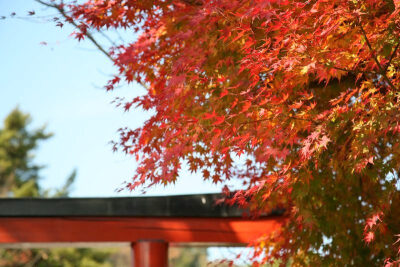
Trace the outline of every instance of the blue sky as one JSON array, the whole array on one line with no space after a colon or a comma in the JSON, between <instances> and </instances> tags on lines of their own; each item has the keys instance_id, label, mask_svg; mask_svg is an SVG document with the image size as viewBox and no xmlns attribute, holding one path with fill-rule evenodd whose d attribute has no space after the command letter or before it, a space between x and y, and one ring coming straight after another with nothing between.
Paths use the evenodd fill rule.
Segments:
<instances>
[{"instance_id":1,"label":"blue sky","mask_svg":"<svg viewBox=\"0 0 400 267\"><path fill-rule=\"evenodd\" d=\"M116 193L115 189L119 188L123 181L128 181L133 174L136 166L134 159L119 153L113 153L108 142L117 138L116 130L124 125L133 128L141 125L149 115L139 110L126 113L109 103L116 97L132 97L144 91L136 85L128 85L108 93L102 88L115 71L111 62L88 42L79 43L70 36L73 29L66 25L61 29L53 23L39 18L45 14L50 19L56 12L42 7L31 0L0 0L0 16L16 12L16 17L27 17L27 11L34 10L38 16L34 21L18 18L8 18L0 21L0 121L17 105L22 111L30 113L33 119L32 127L39 127L46 124L49 131L54 133L54 137L42 144L36 154L36 162L47 166L42 172L42 185L47 188L61 186L69 173L76 167L78 174L71 196L76 197L96 197L138 195L126 192ZM182 170L180 179L176 184L165 188L160 186L148 191L147 195L182 194L212 192L219 192L219 187L203 181L199 175L192 175L186 170ZM40 45L44 41L48 45Z\"/></svg>"}]
</instances>

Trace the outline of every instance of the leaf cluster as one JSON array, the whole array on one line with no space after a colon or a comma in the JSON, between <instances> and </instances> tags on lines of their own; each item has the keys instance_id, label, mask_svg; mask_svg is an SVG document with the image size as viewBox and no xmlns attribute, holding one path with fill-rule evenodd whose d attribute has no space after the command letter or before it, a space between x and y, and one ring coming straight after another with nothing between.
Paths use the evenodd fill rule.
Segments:
<instances>
[{"instance_id":1,"label":"leaf cluster","mask_svg":"<svg viewBox=\"0 0 400 267\"><path fill-rule=\"evenodd\" d=\"M153 111L154 115L139 129L122 128L120 141L114 147L134 155L140 164L128 189L148 185L173 183L179 175L183 162L187 162L191 171L203 173L203 178L228 185L232 178L240 179L246 189L234 193L231 200L260 213L283 207L290 219L282 232L259 241L259 248L266 253L265 262L280 258L282 265L290 259L292 265L331 266L393 264L397 257L396 248L392 245L399 230L399 195L398 176L400 159L399 140L399 91L400 85L399 64L400 4L396 1L289 0L281 1L222 0L218 1L129 1L91 1L63 6L82 33L109 28L131 29L140 35L136 41L113 47L110 54L120 73L106 85L109 91L123 81L140 83L147 89L147 94L121 104L127 110L134 106Z\"/></svg>"}]
</instances>

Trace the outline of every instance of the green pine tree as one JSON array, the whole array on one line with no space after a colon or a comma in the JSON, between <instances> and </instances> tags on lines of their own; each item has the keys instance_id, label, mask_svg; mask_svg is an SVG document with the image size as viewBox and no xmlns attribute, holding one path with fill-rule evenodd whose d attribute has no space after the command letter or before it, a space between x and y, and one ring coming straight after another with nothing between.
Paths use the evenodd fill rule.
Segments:
<instances>
[{"instance_id":1,"label":"green pine tree","mask_svg":"<svg viewBox=\"0 0 400 267\"><path fill-rule=\"evenodd\" d=\"M37 148L40 141L50 138L53 135L45 132L45 127L30 131L27 127L31 120L29 115L22 113L17 107L6 118L2 129L0 129L0 197L36 197L40 196L38 180L39 180L39 172L42 167L33 163L34 154L32 152Z\"/></svg>"},{"instance_id":2,"label":"green pine tree","mask_svg":"<svg viewBox=\"0 0 400 267\"><path fill-rule=\"evenodd\" d=\"M74 170L66 180L65 184L61 188L52 190L42 188L39 183L40 177L40 170L44 167L34 163L34 153L40 142L46 140L53 135L47 132L45 127L33 130L28 127L31 121L30 115L22 112L16 107L7 117L2 128L0 128L0 197L67 197L76 176L76 170ZM110 256L113 250L107 249L71 248L56 248L52 249L0 249L0 266L30 266L41 267L60 266L110 267L114 265Z\"/></svg>"}]
</instances>

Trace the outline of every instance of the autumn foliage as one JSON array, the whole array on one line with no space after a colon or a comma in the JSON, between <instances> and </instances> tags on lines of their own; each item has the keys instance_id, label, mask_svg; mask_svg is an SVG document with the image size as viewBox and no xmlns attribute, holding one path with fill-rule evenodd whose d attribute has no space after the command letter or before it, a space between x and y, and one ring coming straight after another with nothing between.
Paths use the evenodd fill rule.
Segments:
<instances>
[{"instance_id":1,"label":"autumn foliage","mask_svg":"<svg viewBox=\"0 0 400 267\"><path fill-rule=\"evenodd\" d=\"M148 94L120 103L127 110L137 106L155 114L138 129L121 128L121 137L116 147L135 156L140 164L129 188L172 183L178 178L182 164L187 164L192 172L202 172L204 178L229 186L231 178L240 179L246 189L234 193L232 200L257 212L266 212L277 207L284 207L290 219L283 232L259 240L258 247L266 253L265 261L289 262L293 265L324 266L356 266L395 265L398 257L396 236L400 231L400 197L399 190L400 146L399 103L400 84L398 47L400 43L400 3L396 0L328 0L297 1L293 0L166 0L94 1L85 3L59 6L78 27L77 38L81 40L89 31L113 28L123 28L139 35L136 42L111 47L110 55L119 71L106 87L111 90L122 81L137 82L146 88Z\"/></svg>"}]
</instances>

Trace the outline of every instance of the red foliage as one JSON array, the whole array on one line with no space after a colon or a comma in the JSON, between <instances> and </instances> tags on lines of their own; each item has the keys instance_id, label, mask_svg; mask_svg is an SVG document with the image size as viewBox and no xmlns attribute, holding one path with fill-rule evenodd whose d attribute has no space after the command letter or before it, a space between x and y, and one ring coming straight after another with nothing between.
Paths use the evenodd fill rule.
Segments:
<instances>
[{"instance_id":1,"label":"red foliage","mask_svg":"<svg viewBox=\"0 0 400 267\"><path fill-rule=\"evenodd\" d=\"M120 73L106 86L109 91L122 81L137 82L146 88L148 93L122 105L126 110L136 107L154 111L154 115L139 129L121 129L121 140L116 146L139 159L139 167L128 188L132 190L139 186L172 183L178 178L182 162L187 161L191 171L201 172L206 179L229 184L231 178L241 179L247 189L234 193L233 201L259 212L284 207L293 218L285 230L285 234L265 239L260 247L268 247L267 256L304 264L323 265L331 260L340 265L352 262L356 265L383 262L385 257L396 257L393 249L381 245L390 243L398 229L398 218L391 213L398 205L397 172L400 160L398 123L400 104L398 100L400 83L398 51L400 30L399 3L391 0L339 1L316 0L312 1L280 0L272 1L234 0L116 1L93 1L66 6L80 31L76 36L80 40L89 29L102 30L106 28L129 29L138 34L137 41L112 48L112 57ZM366 221L364 237L361 225L370 214L377 214ZM245 164L238 164L237 157L245 157ZM355 238L347 240L348 230ZM372 245L366 248L361 239ZM352 253L356 246L362 252Z\"/></svg>"}]
</instances>

